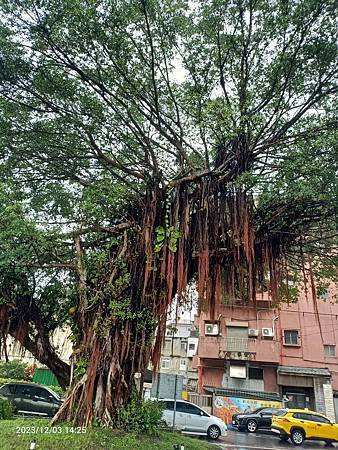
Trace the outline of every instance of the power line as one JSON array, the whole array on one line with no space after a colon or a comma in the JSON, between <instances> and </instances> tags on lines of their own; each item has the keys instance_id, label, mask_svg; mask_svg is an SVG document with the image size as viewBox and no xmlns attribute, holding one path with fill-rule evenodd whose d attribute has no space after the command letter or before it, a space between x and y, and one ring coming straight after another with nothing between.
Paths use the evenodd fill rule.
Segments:
<instances>
[{"instance_id":1,"label":"power line","mask_svg":"<svg viewBox=\"0 0 338 450\"><path fill-rule=\"evenodd\" d=\"M227 305L221 305L227 308L235 309L237 308L248 309L252 309L258 312L258 311L262 311L272 312L277 310L281 312L293 313L302 314L312 314L318 316L336 316L337 319L338 317L338 310L337 313L322 313L320 312L318 313L310 311L294 310L289 310L278 308L279 307L273 308L260 308L252 306ZM338 304L334 304L337 305L338 308ZM225 314L221 314L219 315L223 315Z\"/></svg>"}]
</instances>

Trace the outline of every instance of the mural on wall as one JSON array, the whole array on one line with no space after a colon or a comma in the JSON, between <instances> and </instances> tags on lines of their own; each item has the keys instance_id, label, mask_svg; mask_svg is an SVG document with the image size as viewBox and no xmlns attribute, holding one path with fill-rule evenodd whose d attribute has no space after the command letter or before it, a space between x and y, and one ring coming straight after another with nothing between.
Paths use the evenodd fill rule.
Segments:
<instances>
[{"instance_id":1,"label":"mural on wall","mask_svg":"<svg viewBox=\"0 0 338 450\"><path fill-rule=\"evenodd\" d=\"M225 423L230 424L232 423L232 415L240 413L247 413L255 410L261 407L271 407L282 408L282 403L277 401L264 400L260 399L250 399L235 397L215 396L214 401L214 407L213 414L223 420Z\"/></svg>"}]
</instances>

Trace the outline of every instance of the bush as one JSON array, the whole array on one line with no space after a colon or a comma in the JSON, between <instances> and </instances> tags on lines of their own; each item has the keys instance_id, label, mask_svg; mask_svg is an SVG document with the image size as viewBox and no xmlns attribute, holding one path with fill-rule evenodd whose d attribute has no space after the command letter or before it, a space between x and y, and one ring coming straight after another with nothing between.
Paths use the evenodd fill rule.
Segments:
<instances>
[{"instance_id":1,"label":"bush","mask_svg":"<svg viewBox=\"0 0 338 450\"><path fill-rule=\"evenodd\" d=\"M59 386L45 386L47 387L54 391L56 393L62 398L64 398L66 394L66 391L64 390Z\"/></svg>"},{"instance_id":2,"label":"bush","mask_svg":"<svg viewBox=\"0 0 338 450\"><path fill-rule=\"evenodd\" d=\"M150 400L144 400L139 398L136 393L134 393L129 404L125 407L119 410L117 420L117 427L124 431L130 431L138 433L144 433L153 435L158 433L158 429L162 420L162 405L158 402Z\"/></svg>"},{"instance_id":3,"label":"bush","mask_svg":"<svg viewBox=\"0 0 338 450\"><path fill-rule=\"evenodd\" d=\"M0 386L1 386L6 383L15 382L29 383L29 381L22 379L3 378L0 378Z\"/></svg>"},{"instance_id":4,"label":"bush","mask_svg":"<svg viewBox=\"0 0 338 450\"><path fill-rule=\"evenodd\" d=\"M0 396L0 420L5 420L12 419L14 414L14 409L12 404L9 400L4 397Z\"/></svg>"},{"instance_id":5,"label":"bush","mask_svg":"<svg viewBox=\"0 0 338 450\"><path fill-rule=\"evenodd\" d=\"M21 361L17 360L13 360L8 362L1 361L0 364L0 378L8 378L17 380L21 380L24 379L25 375L25 371L27 364Z\"/></svg>"}]
</instances>

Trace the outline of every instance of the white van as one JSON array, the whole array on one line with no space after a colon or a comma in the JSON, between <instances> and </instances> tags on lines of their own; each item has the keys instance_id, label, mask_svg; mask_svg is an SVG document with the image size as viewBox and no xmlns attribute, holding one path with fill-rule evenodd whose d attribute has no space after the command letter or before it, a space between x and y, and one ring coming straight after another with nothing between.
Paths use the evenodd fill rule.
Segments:
<instances>
[{"instance_id":1,"label":"white van","mask_svg":"<svg viewBox=\"0 0 338 450\"><path fill-rule=\"evenodd\" d=\"M196 405L183 400L177 400L176 403L175 424L175 428L186 434L201 435L207 436L211 439L215 440L222 436L226 436L227 432L227 426L221 419L209 414ZM160 404L164 402L163 419L169 427L173 427L174 415L174 399L159 399Z\"/></svg>"}]
</instances>

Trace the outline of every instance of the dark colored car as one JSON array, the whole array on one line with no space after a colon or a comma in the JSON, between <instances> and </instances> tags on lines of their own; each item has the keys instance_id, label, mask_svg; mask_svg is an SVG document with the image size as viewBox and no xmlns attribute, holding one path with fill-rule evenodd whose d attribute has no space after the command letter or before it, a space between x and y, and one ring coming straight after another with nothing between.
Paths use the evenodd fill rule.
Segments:
<instances>
[{"instance_id":1,"label":"dark colored car","mask_svg":"<svg viewBox=\"0 0 338 450\"><path fill-rule=\"evenodd\" d=\"M265 428L269 429L271 426L272 417L280 409L276 408L259 408L252 412L245 414L237 414L233 415L232 420L232 424L237 427L240 432L246 430L251 433L255 432L260 428Z\"/></svg>"},{"instance_id":2,"label":"dark colored car","mask_svg":"<svg viewBox=\"0 0 338 450\"><path fill-rule=\"evenodd\" d=\"M41 416L54 416L62 403L62 399L51 389L47 387L32 383L9 382L0 387L0 395L9 399L12 403L17 414L25 414Z\"/></svg>"}]
</instances>

